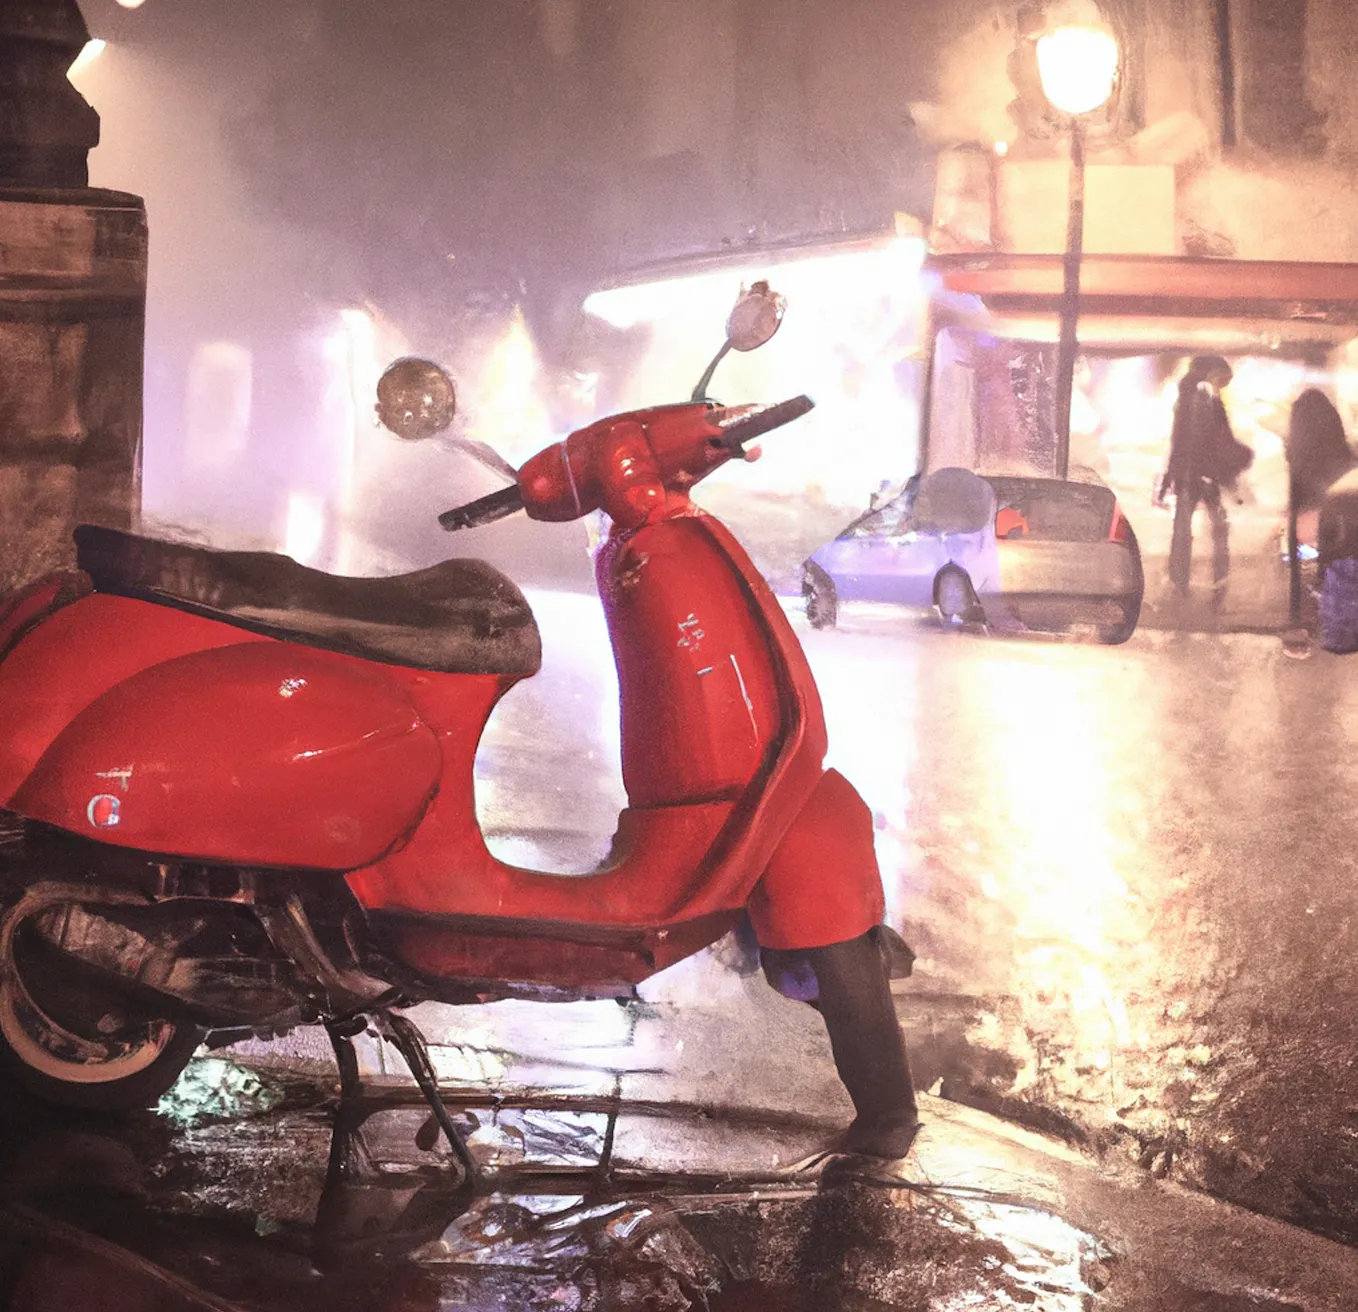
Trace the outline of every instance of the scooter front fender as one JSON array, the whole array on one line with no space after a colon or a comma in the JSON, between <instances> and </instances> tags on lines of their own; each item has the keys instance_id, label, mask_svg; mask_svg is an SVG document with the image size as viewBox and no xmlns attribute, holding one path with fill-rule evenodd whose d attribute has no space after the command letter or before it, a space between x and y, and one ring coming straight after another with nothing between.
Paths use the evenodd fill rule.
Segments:
<instances>
[{"instance_id":1,"label":"scooter front fender","mask_svg":"<svg viewBox=\"0 0 1358 1312\"><path fill-rule=\"evenodd\" d=\"M379 666L294 644L267 639L201 651L160 662L115 684L78 713L49 746L7 805L26 816L121 847L234 864L350 870L380 859L414 829L438 785L441 757L438 742L400 683Z\"/></svg>"}]
</instances>

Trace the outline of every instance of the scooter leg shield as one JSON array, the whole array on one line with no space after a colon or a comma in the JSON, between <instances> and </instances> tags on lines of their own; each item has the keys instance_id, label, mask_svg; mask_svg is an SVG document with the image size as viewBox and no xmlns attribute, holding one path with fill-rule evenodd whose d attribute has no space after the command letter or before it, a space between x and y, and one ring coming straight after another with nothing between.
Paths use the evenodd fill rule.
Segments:
<instances>
[{"instance_id":1,"label":"scooter leg shield","mask_svg":"<svg viewBox=\"0 0 1358 1312\"><path fill-rule=\"evenodd\" d=\"M747 908L761 946L766 977L779 993L815 1004L826 1023L837 1071L856 1108L856 1120L837 1147L842 1151L892 1158L905 1156L919 1126L913 1084L890 990L890 976L909 973L912 955L898 937L880 925L885 899L874 849L872 814L849 782L833 770L826 772L780 844L749 901Z\"/></svg>"},{"instance_id":2,"label":"scooter leg shield","mask_svg":"<svg viewBox=\"0 0 1358 1312\"><path fill-rule=\"evenodd\" d=\"M872 814L853 786L835 770L826 771L776 849L747 903L747 910L762 948L796 950L844 942L868 931L882 920L885 908L881 877L875 854Z\"/></svg>"}]
</instances>

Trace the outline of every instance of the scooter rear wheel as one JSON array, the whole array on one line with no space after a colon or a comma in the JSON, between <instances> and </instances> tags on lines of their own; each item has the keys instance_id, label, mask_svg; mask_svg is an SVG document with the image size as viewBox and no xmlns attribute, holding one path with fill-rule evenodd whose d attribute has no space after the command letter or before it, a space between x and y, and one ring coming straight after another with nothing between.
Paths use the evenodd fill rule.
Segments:
<instances>
[{"instance_id":1,"label":"scooter rear wheel","mask_svg":"<svg viewBox=\"0 0 1358 1312\"><path fill-rule=\"evenodd\" d=\"M26 921L10 929L8 950L0 961L0 1069L41 1101L84 1110L119 1112L149 1107L172 1086L203 1039L204 1031L189 1023L146 1016L116 997L78 963L45 942Z\"/></svg>"}]
</instances>

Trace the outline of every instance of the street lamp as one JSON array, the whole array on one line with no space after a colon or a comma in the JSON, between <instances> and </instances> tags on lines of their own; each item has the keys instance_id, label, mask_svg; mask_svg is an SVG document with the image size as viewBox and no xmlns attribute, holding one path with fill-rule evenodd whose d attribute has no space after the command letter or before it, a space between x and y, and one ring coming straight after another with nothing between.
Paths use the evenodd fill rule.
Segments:
<instances>
[{"instance_id":1,"label":"street lamp","mask_svg":"<svg viewBox=\"0 0 1358 1312\"><path fill-rule=\"evenodd\" d=\"M1084 218L1085 116L1103 106L1111 96L1118 72L1119 50L1115 37L1104 28L1064 25L1045 34L1035 43L1038 69L1043 91L1050 104L1069 119L1071 163L1068 220L1058 356L1056 413L1056 473L1063 480L1069 473L1071 407L1077 339Z\"/></svg>"}]
</instances>

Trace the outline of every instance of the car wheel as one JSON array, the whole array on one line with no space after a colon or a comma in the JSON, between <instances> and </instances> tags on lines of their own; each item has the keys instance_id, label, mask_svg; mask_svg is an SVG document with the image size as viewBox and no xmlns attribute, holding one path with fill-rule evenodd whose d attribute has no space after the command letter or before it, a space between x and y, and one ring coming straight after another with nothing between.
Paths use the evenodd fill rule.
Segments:
<instances>
[{"instance_id":1,"label":"car wheel","mask_svg":"<svg viewBox=\"0 0 1358 1312\"><path fill-rule=\"evenodd\" d=\"M806 604L806 613L809 624L819 630L835 628L838 608L837 592L833 580L824 569L812 562L807 562L803 569L803 594Z\"/></svg>"},{"instance_id":2,"label":"car wheel","mask_svg":"<svg viewBox=\"0 0 1358 1312\"><path fill-rule=\"evenodd\" d=\"M940 616L947 624L960 625L981 617L981 609L969 577L966 572L956 565L948 565L936 577L934 587L934 602Z\"/></svg>"},{"instance_id":3,"label":"car wheel","mask_svg":"<svg viewBox=\"0 0 1358 1312\"><path fill-rule=\"evenodd\" d=\"M1126 642L1134 633L1139 621L1144 591L1144 576L1138 542L1129 525L1127 529L1127 545L1133 556L1137 589L1134 597L1123 604L1120 619L1099 627L1096 631L1099 642L1105 645L1118 645Z\"/></svg>"},{"instance_id":4,"label":"car wheel","mask_svg":"<svg viewBox=\"0 0 1358 1312\"><path fill-rule=\"evenodd\" d=\"M1118 645L1126 642L1135 631L1139 618L1139 606L1135 607L1129 605L1123 609L1121 620L1110 624L1099 626L1096 631L1099 643L1106 645Z\"/></svg>"}]
</instances>

